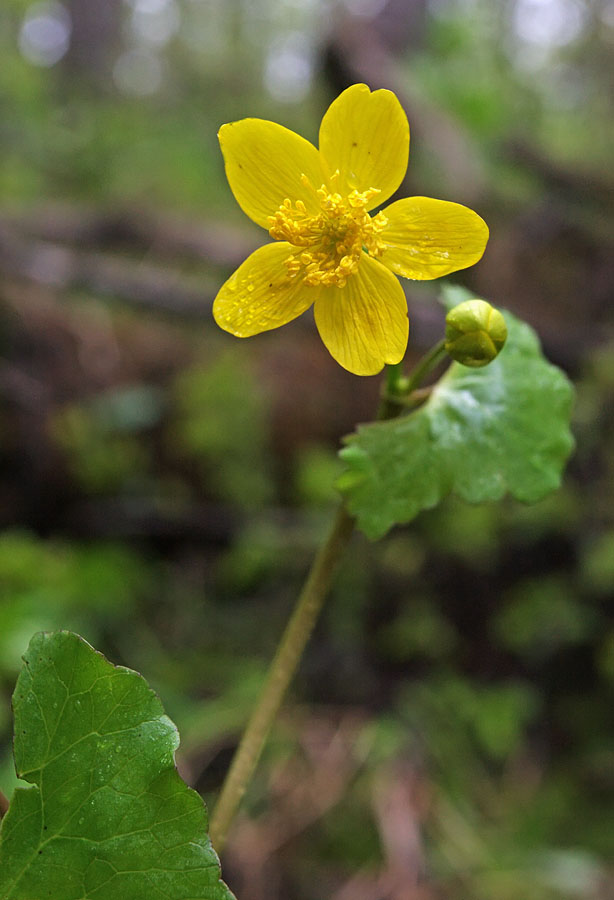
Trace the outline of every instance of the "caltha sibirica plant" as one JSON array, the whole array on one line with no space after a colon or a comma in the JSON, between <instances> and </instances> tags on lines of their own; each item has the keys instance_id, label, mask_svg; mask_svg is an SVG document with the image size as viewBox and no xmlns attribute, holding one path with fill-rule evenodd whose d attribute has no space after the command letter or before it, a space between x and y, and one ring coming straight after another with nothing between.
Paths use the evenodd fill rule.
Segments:
<instances>
[{"instance_id":1,"label":"caltha sibirica plant","mask_svg":"<svg viewBox=\"0 0 614 900\"><path fill-rule=\"evenodd\" d=\"M249 256L221 287L212 308L217 325L243 339L288 323L313 306L316 326L328 351L340 365L357 376L373 376L387 366L374 419L344 439L338 509L310 569L213 810L209 828L202 800L181 781L173 765L178 736L156 697L137 673L111 665L78 636L65 632L33 637L14 695L16 771L29 785L15 789L0 831L0 900L105 900L150 898L226 900L233 896L220 877L217 857L257 764L263 745L329 590L337 563L355 528L374 540L454 493L470 503L498 500L506 494L533 503L556 488L573 445L569 429L572 390L565 376L543 358L537 337L528 325L460 287L447 284L441 291L441 337L410 371L403 366L410 328L402 279L432 280L476 264L484 254L489 230L479 214L457 203L420 196L385 204L404 179L409 153L409 125L396 94L357 83L343 92L326 111L320 127L319 148L279 124L250 117L221 127L219 135L228 181L240 207L273 238Z\"/></svg>"}]
</instances>

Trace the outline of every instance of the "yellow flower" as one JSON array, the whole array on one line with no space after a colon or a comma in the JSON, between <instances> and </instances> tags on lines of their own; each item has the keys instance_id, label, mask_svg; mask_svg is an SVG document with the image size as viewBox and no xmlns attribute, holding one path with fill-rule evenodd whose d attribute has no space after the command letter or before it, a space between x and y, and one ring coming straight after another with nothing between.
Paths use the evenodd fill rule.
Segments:
<instances>
[{"instance_id":1,"label":"yellow flower","mask_svg":"<svg viewBox=\"0 0 614 900\"><path fill-rule=\"evenodd\" d=\"M276 240L254 251L220 289L212 309L218 325L238 337L248 337L286 324L314 305L315 321L323 342L340 365L357 375L372 375L404 358L408 337L406 296L394 274L413 279L434 279L476 263L482 256L488 239L488 227L476 213L460 204L422 197L400 199L373 216L369 213L394 193L405 175L409 151L409 125L396 95L387 89L371 92L365 84L356 84L344 91L325 112L319 131L319 150L297 134L273 122L251 118L224 125L218 133L229 184L242 210Z\"/></svg>"}]
</instances>

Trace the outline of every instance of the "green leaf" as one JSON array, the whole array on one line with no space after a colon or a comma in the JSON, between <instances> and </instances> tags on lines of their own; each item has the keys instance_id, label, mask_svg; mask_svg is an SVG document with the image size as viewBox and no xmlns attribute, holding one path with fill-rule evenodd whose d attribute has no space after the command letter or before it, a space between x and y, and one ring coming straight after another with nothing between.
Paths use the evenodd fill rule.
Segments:
<instances>
[{"instance_id":1,"label":"green leaf","mask_svg":"<svg viewBox=\"0 0 614 900\"><path fill-rule=\"evenodd\" d=\"M201 798L182 781L174 766L174 754L179 742L177 730L140 674L111 664L80 637L68 632L36 635L30 643L14 694L15 732L14 749L17 773L31 785L16 789L0 832L0 900L229 900L233 896L221 880L218 861L207 836L207 815Z\"/></svg>"},{"instance_id":2,"label":"green leaf","mask_svg":"<svg viewBox=\"0 0 614 900\"><path fill-rule=\"evenodd\" d=\"M433 507L452 491L471 503L498 500L508 492L521 501L536 502L559 486L562 470L574 444L569 429L573 392L566 375L543 358L537 337L531 327L505 312L509 339L497 359L483 369L471 369L454 362L433 390L425 404L416 411L393 420L361 426L345 440L347 446L339 453L347 466L337 483L360 527L372 540L380 537L395 524L411 521L421 510ZM454 294L454 303L466 297Z\"/></svg>"}]
</instances>

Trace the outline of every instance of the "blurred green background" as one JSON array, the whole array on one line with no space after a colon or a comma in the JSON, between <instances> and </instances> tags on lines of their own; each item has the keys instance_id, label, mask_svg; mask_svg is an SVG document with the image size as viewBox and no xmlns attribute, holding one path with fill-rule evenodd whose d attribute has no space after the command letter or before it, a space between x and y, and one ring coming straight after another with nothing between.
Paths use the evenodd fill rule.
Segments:
<instances>
[{"instance_id":1,"label":"blurred green background","mask_svg":"<svg viewBox=\"0 0 614 900\"><path fill-rule=\"evenodd\" d=\"M212 802L307 567L335 503L336 448L342 435L373 414L380 379L351 377L328 357L309 318L243 343L217 330L210 315L219 283L266 237L242 215L226 184L215 134L221 123L250 115L274 119L315 140L321 114L336 94L356 80L396 90L408 114L412 135L409 173L401 192L464 202L488 220L492 237L483 261L454 279L532 322L547 352L579 385L574 428L578 446L561 492L532 509L510 503L472 508L452 500L374 546L356 537L223 857L225 878L241 900L555 900L606 900L614 895L614 340L613 275L614 2L608 0L120 0L3 0L0 17L0 787L12 790L10 696L28 638L38 629L75 629L113 660L140 670L160 694L183 737L177 764L186 780ZM436 284L405 283L411 314L410 358L416 358L442 334Z\"/></svg>"}]
</instances>

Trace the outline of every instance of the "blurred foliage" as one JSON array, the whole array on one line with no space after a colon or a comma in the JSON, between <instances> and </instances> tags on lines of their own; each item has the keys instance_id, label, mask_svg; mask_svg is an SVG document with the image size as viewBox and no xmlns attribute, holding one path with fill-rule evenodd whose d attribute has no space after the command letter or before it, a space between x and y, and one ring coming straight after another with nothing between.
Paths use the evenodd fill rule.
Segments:
<instances>
[{"instance_id":1,"label":"blurred foliage","mask_svg":"<svg viewBox=\"0 0 614 900\"><path fill-rule=\"evenodd\" d=\"M390 832L400 835L424 881L424 899L604 900L612 895L614 846L614 619L614 352L609 259L614 91L608 61L614 39L614 15L610 0L427 0L423 2L162 0L42 2L7 0L0 5L0 240L22 215L45 251L36 270L0 272L0 517L0 787L12 790L9 700L21 655L35 630L65 627L81 633L116 662L139 669L159 693L182 734L181 773L211 801L218 790L240 731L333 505L339 439L372 409L376 390L356 379L344 382L300 329L236 344L203 319L182 320L169 296L165 316L139 292L131 299L87 272L93 259L133 265L133 280L157 264L150 286L175 262L180 275L208 274L201 294L226 277L233 252L219 224L250 230L225 183L215 135L220 123L249 115L274 119L314 139L323 108L349 73L369 79L372 59L386 60L382 75L405 93L412 129L411 187L415 193L465 200L469 191L492 229L485 261L460 280L543 328L545 348L577 381L576 452L562 490L539 505L466 505L453 498L374 545L354 542L254 784L225 861L225 876L242 900L396 895L386 879L398 862ZM92 237L87 212L106 217L128 211L139 226L158 214L172 226L133 242L117 225ZM173 217L201 221L226 252L177 252ZM420 319L421 294L409 288L417 310L411 340L428 343L433 311ZM348 60L343 49L356 32L381 41ZM74 237L62 236L64 208L75 213ZM76 289L62 280L80 251ZM60 52L54 63L36 64L33 55ZM312 783L327 802L322 809L308 793ZM105 303L109 321L94 314ZM393 19L400 7L409 26Z\"/></svg>"},{"instance_id":2,"label":"blurred foliage","mask_svg":"<svg viewBox=\"0 0 614 900\"><path fill-rule=\"evenodd\" d=\"M214 486L216 498L247 507L259 507L271 501L272 489L266 431L265 401L254 375L240 353L235 350L215 361L214 365L207 368L190 369L182 373L175 386L175 405L177 418L170 430L178 452L195 461L205 484Z\"/></svg>"},{"instance_id":3,"label":"blurred foliage","mask_svg":"<svg viewBox=\"0 0 614 900\"><path fill-rule=\"evenodd\" d=\"M145 429L157 421L160 415L159 402L156 391L143 385L131 389L117 390L100 395L90 404L69 406L58 413L51 423L53 434L65 454L67 462L74 476L88 493L113 493L124 488L132 481L145 478L151 465L151 456L146 444L138 439Z\"/></svg>"},{"instance_id":4,"label":"blurred foliage","mask_svg":"<svg viewBox=\"0 0 614 900\"><path fill-rule=\"evenodd\" d=\"M3 679L12 679L19 668L25 639L35 631L70 626L92 641L96 640L110 628L120 628L132 614L139 600L151 587L148 567L139 554L122 545L100 543L92 546L81 546L71 542L43 541L26 532L6 531L0 536L0 672Z\"/></svg>"}]
</instances>

